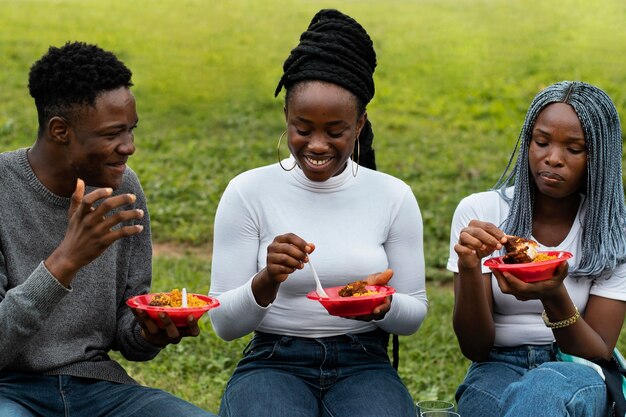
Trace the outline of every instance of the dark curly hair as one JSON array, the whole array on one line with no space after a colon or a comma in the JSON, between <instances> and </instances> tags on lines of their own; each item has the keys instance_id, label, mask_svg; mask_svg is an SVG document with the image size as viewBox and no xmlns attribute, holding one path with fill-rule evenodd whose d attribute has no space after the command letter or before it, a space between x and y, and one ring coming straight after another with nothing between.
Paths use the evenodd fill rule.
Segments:
<instances>
[{"instance_id":1,"label":"dark curly hair","mask_svg":"<svg viewBox=\"0 0 626 417\"><path fill-rule=\"evenodd\" d=\"M32 65L29 74L29 92L34 99L38 114L39 134L53 116L60 116L72 121L82 106L94 106L96 99L100 93L113 90L122 87L129 87L133 85L131 81L132 73L113 53L104 50L97 46L79 42L68 42L60 48L51 46L45 55Z\"/></svg>"}]
</instances>

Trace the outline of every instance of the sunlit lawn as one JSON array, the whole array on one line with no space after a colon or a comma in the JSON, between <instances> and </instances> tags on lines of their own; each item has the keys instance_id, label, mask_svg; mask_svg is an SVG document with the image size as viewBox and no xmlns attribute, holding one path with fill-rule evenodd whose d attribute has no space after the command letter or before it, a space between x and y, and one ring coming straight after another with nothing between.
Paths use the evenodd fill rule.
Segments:
<instances>
[{"instance_id":1,"label":"sunlit lawn","mask_svg":"<svg viewBox=\"0 0 626 417\"><path fill-rule=\"evenodd\" d=\"M275 161L274 146L283 128L282 97L272 97L284 61L317 9L334 6L358 19L370 33L377 51L376 94L367 111L374 127L378 168L408 182L419 202L424 220L427 270L431 311L418 334L402 338L400 372L415 398L451 398L466 368L451 330L452 299L446 270L449 224L455 206L463 196L493 186L507 161L531 99L540 88L558 80L577 79L597 84L611 95L623 117L626 104L626 3L619 0L583 1L433 0L341 0L335 1L205 0L111 0L0 0L0 151L31 145L36 133L34 105L27 91L27 72L33 61L43 54L49 45L59 45L68 40L84 40L114 51L132 68L140 120L136 136L138 151L130 162L141 178L149 201L155 242L206 248L207 256L159 257L155 260L155 289L163 290L183 284L201 293L209 288L210 270L209 257L214 213L221 194L228 181L239 172ZM220 393L247 340L225 343L213 335L208 320L203 320L203 335L167 349L155 361L126 365L140 381L172 391L207 408L217 410Z\"/></svg>"},{"instance_id":2,"label":"sunlit lawn","mask_svg":"<svg viewBox=\"0 0 626 417\"><path fill-rule=\"evenodd\" d=\"M178 345L168 347L155 359L148 363L132 363L122 360L125 367L142 383L163 388L189 399L210 410L217 411L220 395L242 352L249 336L229 343L215 337L208 318L204 317L200 323L203 333L195 339L186 339ZM456 386L463 376L468 362L461 356L450 324L453 300L451 286L432 283L428 285L430 303L429 316L417 334L407 337L400 337L400 353L399 372L415 399L452 399ZM185 258L159 257L155 263L156 267L157 290L164 291L178 286L182 282L195 291L204 292L208 290L206 283L209 270L205 259L192 255Z\"/></svg>"}]
</instances>

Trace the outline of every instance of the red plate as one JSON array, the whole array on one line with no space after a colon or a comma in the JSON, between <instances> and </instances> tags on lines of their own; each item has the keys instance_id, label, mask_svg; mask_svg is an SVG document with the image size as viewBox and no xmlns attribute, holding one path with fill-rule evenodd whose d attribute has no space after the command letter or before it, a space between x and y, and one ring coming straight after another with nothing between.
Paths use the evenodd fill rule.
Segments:
<instances>
[{"instance_id":1,"label":"red plate","mask_svg":"<svg viewBox=\"0 0 626 417\"><path fill-rule=\"evenodd\" d=\"M385 297L392 295L395 291L394 287L375 285L367 285L366 289L378 292L375 294L362 296L342 297L338 295L338 292L343 286L324 288L329 298L320 297L314 290L307 294L308 299L319 301L331 315L338 316L353 316L366 315L372 313L373 309L384 301Z\"/></svg>"},{"instance_id":2,"label":"red plate","mask_svg":"<svg viewBox=\"0 0 626 417\"><path fill-rule=\"evenodd\" d=\"M503 256L488 259L483 264L492 270L505 271L510 273L525 282L534 282L547 280L553 277L557 266L564 261L572 257L572 253L563 251L547 251L543 252L539 252L550 256L557 255L556 259L544 261L513 264L505 264L503 261Z\"/></svg>"},{"instance_id":3,"label":"red plate","mask_svg":"<svg viewBox=\"0 0 626 417\"><path fill-rule=\"evenodd\" d=\"M134 296L125 302L129 307L146 311L150 317L154 320L159 327L164 327L158 315L161 312L165 312L177 327L187 327L187 316L192 315L198 320L206 311L219 306L219 301L215 298L199 294L188 294L188 296L192 295L208 304L200 307L192 307L182 308L155 306L150 306L149 304L152 298L157 295L156 293Z\"/></svg>"}]
</instances>

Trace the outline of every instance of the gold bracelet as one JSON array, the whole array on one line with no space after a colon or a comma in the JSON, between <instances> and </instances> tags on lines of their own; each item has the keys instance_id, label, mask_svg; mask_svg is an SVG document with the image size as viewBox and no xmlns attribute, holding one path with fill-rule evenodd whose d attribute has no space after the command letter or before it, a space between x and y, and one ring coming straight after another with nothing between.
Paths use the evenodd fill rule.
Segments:
<instances>
[{"instance_id":1,"label":"gold bracelet","mask_svg":"<svg viewBox=\"0 0 626 417\"><path fill-rule=\"evenodd\" d=\"M580 317L579 309L574 305L575 311L574 315L566 319L559 321L551 322L546 313L545 310L542 313L542 317L545 324L548 328L555 329L567 327L577 322Z\"/></svg>"}]
</instances>

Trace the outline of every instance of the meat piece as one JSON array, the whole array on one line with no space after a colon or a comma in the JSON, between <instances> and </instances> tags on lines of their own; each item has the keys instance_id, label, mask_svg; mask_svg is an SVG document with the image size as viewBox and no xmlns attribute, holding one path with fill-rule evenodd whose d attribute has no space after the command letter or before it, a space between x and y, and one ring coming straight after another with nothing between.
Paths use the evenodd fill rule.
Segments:
<instances>
[{"instance_id":1,"label":"meat piece","mask_svg":"<svg viewBox=\"0 0 626 417\"><path fill-rule=\"evenodd\" d=\"M503 262L508 264L521 263L528 263L533 261L537 254L538 243L535 241L515 236L507 236L507 242L503 244L507 252L503 258Z\"/></svg>"},{"instance_id":2,"label":"meat piece","mask_svg":"<svg viewBox=\"0 0 626 417\"><path fill-rule=\"evenodd\" d=\"M152 298L149 303L150 306L169 306L171 301L169 295L165 293L159 293Z\"/></svg>"},{"instance_id":3,"label":"meat piece","mask_svg":"<svg viewBox=\"0 0 626 417\"><path fill-rule=\"evenodd\" d=\"M360 281L351 282L339 290L338 294L342 297L349 297L361 294L366 294L371 292L366 288L367 282L362 280Z\"/></svg>"}]
</instances>

